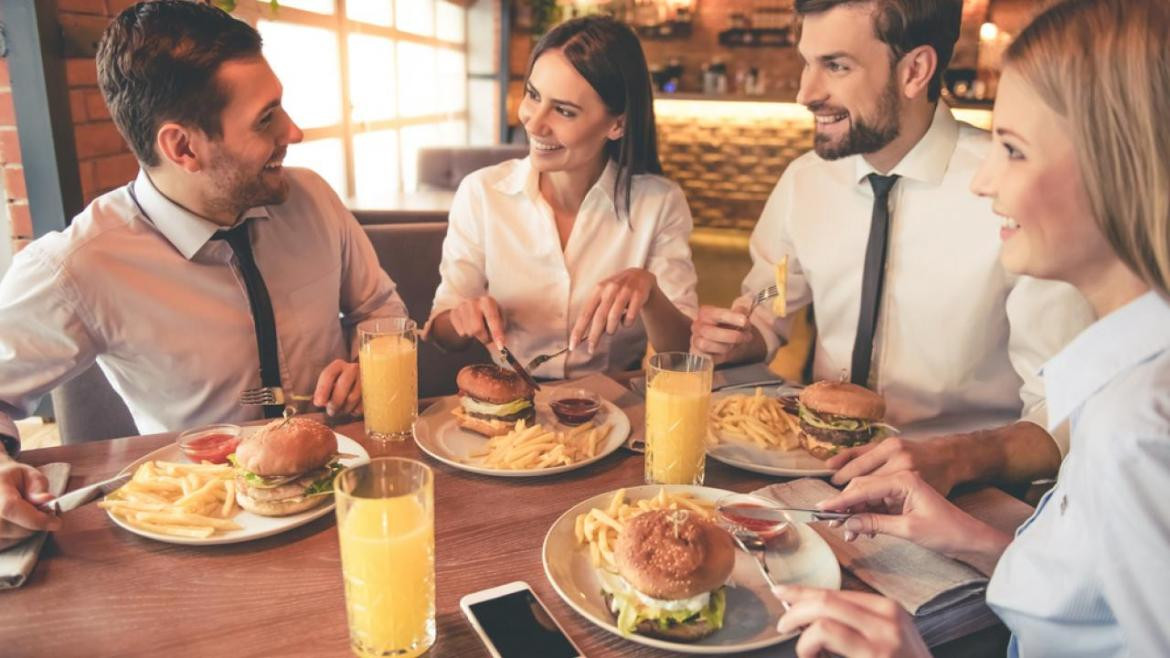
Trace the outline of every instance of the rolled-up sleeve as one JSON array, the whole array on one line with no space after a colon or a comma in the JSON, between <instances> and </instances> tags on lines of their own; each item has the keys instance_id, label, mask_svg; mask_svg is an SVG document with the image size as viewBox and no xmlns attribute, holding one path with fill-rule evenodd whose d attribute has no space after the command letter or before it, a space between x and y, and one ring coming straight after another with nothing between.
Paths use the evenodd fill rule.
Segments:
<instances>
[{"instance_id":1,"label":"rolled-up sleeve","mask_svg":"<svg viewBox=\"0 0 1170 658\"><path fill-rule=\"evenodd\" d=\"M742 295L752 295L774 284L777 264L787 255L787 317L782 318L775 315L770 304L760 304L749 319L762 335L767 349L766 363L772 359L776 351L786 343L789 335L791 313L809 304L812 300L812 292L789 237L788 222L793 200L793 176L786 172L772 191L748 243L752 266L741 287Z\"/></svg>"},{"instance_id":2,"label":"rolled-up sleeve","mask_svg":"<svg viewBox=\"0 0 1170 658\"><path fill-rule=\"evenodd\" d=\"M1076 289L1066 283L1039 280L1031 277L1019 277L1008 296L1006 310L1010 326L1009 347L1009 359L1022 381L1020 392L1022 407L1021 420L1033 422L1041 427L1048 427L1043 380L1039 373L1043 364L1065 347L1071 340L1093 322L1093 312L1087 301ZM1067 454L1069 447L1069 431L1067 422L1049 430L1062 456Z\"/></svg>"},{"instance_id":3,"label":"rolled-up sleeve","mask_svg":"<svg viewBox=\"0 0 1170 658\"><path fill-rule=\"evenodd\" d=\"M31 414L42 397L58 385L72 378L93 364L101 348L91 322L85 316L85 305L70 282L68 271L43 259L38 245L34 243L18 254L0 284L0 433L19 437L14 420Z\"/></svg>"},{"instance_id":4,"label":"rolled-up sleeve","mask_svg":"<svg viewBox=\"0 0 1170 658\"><path fill-rule=\"evenodd\" d=\"M465 178L456 191L449 214L449 226L443 243L440 270L441 281L436 291L430 315L432 319L439 314L453 308L463 301L486 294L488 285L486 274L483 227L479 224L481 212L477 212L474 188L480 183L475 175Z\"/></svg>"},{"instance_id":5,"label":"rolled-up sleeve","mask_svg":"<svg viewBox=\"0 0 1170 658\"><path fill-rule=\"evenodd\" d=\"M675 183L669 183L669 187L661 207L659 226L648 255L646 269L655 276L659 288L678 310L692 318L696 317L698 311L697 278L689 242L693 228L693 219L683 191Z\"/></svg>"}]
</instances>

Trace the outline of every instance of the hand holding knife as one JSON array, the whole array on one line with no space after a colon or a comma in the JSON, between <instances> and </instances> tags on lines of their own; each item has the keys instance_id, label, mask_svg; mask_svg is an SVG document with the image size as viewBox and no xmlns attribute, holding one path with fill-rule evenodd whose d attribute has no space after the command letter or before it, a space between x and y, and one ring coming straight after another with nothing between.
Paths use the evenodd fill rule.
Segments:
<instances>
[{"instance_id":1,"label":"hand holding knife","mask_svg":"<svg viewBox=\"0 0 1170 658\"><path fill-rule=\"evenodd\" d=\"M55 515L65 513L89 503L111 493L119 488L131 479L133 472L127 472L104 481L82 487L38 506L41 511Z\"/></svg>"}]
</instances>

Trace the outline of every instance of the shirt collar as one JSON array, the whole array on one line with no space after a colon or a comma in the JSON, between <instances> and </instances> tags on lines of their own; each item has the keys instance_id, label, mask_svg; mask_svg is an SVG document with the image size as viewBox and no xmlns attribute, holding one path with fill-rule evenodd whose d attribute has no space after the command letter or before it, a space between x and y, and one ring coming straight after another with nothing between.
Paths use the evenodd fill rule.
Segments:
<instances>
[{"instance_id":1,"label":"shirt collar","mask_svg":"<svg viewBox=\"0 0 1170 658\"><path fill-rule=\"evenodd\" d=\"M140 169L133 185L133 191L139 210L144 216L189 261L210 239L222 227L194 213L171 200L156 188L144 169ZM249 209L240 215L239 223L252 218L270 218L267 208L261 206Z\"/></svg>"},{"instance_id":2,"label":"shirt collar","mask_svg":"<svg viewBox=\"0 0 1170 658\"><path fill-rule=\"evenodd\" d=\"M936 105L931 124L926 133L887 175L897 175L903 178L919 181L935 186L942 182L957 144L959 135L959 125L948 106L940 100ZM869 174L878 173L861 154L854 156L855 178L859 183L864 182Z\"/></svg>"},{"instance_id":3,"label":"shirt collar","mask_svg":"<svg viewBox=\"0 0 1170 658\"><path fill-rule=\"evenodd\" d=\"M530 156L517 161L516 165L509 174L500 179L494 186L500 192L510 195L517 195L522 193L535 203L539 198L539 174L531 165ZM614 186L616 182L618 165L610 158L600 177L586 195L585 202L595 195L601 195L606 207L614 212L615 216L619 216L614 196Z\"/></svg>"},{"instance_id":4,"label":"shirt collar","mask_svg":"<svg viewBox=\"0 0 1170 658\"><path fill-rule=\"evenodd\" d=\"M1049 429L1055 428L1067 419L1093 395L1122 373L1170 348L1170 302L1152 290L1100 319L1082 332L1060 352L1046 363L1042 370L1046 392Z\"/></svg>"}]
</instances>

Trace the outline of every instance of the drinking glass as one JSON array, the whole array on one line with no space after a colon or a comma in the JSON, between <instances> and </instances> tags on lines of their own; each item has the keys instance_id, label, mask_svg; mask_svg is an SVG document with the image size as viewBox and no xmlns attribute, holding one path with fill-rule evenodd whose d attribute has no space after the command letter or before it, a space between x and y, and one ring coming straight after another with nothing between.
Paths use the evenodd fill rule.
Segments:
<instances>
[{"instance_id":1,"label":"drinking glass","mask_svg":"<svg viewBox=\"0 0 1170 658\"><path fill-rule=\"evenodd\" d=\"M650 356L647 373L645 469L645 481L649 484L682 484L701 485L704 478L709 404L712 384L713 362L708 356L678 352L667 352Z\"/></svg>"},{"instance_id":2,"label":"drinking glass","mask_svg":"<svg viewBox=\"0 0 1170 658\"><path fill-rule=\"evenodd\" d=\"M334 483L338 532L351 647L355 655L363 657L382 656L414 657L424 653L435 642L434 517L433 471L422 462L402 458L379 458L340 472Z\"/></svg>"},{"instance_id":3,"label":"drinking glass","mask_svg":"<svg viewBox=\"0 0 1170 658\"><path fill-rule=\"evenodd\" d=\"M403 440L411 435L413 424L417 416L418 401L417 330L415 322L403 316L368 320L358 324L359 356L366 435L373 440Z\"/></svg>"}]
</instances>

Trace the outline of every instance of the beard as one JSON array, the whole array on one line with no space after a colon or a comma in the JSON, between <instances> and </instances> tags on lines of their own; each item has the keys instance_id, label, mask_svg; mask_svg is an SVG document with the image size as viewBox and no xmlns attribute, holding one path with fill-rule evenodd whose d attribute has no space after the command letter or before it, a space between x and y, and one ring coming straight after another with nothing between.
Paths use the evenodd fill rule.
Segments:
<instances>
[{"instance_id":1,"label":"beard","mask_svg":"<svg viewBox=\"0 0 1170 658\"><path fill-rule=\"evenodd\" d=\"M288 182L282 171L277 176L263 169L263 164L258 167L251 166L221 147L216 147L208 167L208 173L217 195L207 201L207 209L213 213L235 217L247 209L260 206L281 204L287 199L289 190Z\"/></svg>"},{"instance_id":2,"label":"beard","mask_svg":"<svg viewBox=\"0 0 1170 658\"><path fill-rule=\"evenodd\" d=\"M814 138L814 149L819 156L826 160L835 160L852 155L872 153L885 147L900 135L899 119L901 111L901 102L895 82L892 78L879 99L876 115L872 121L861 118L849 113L850 127L848 134L835 144L827 135L817 132ZM820 104L808 107L815 112L823 108Z\"/></svg>"}]
</instances>

